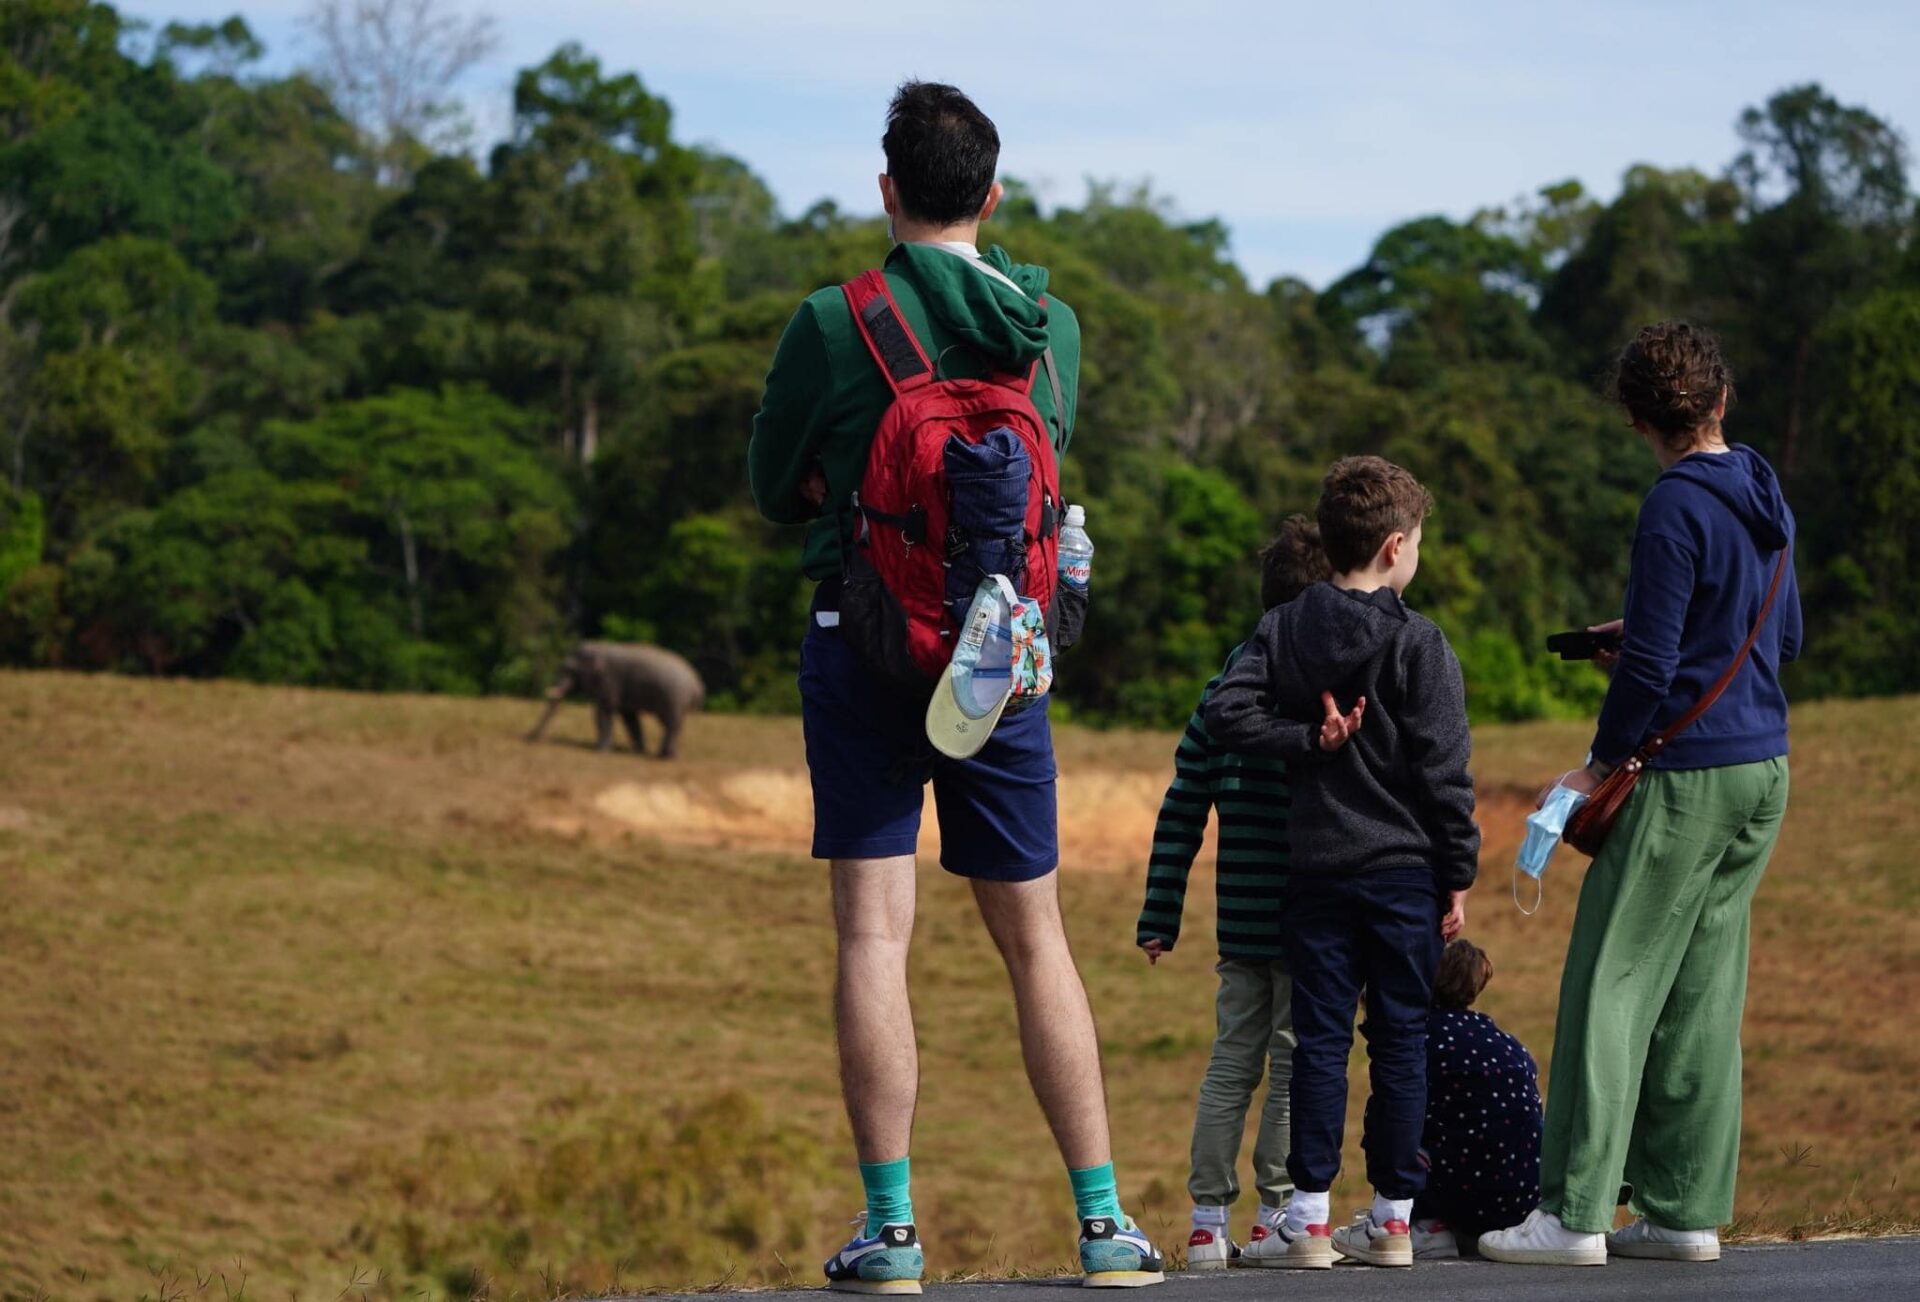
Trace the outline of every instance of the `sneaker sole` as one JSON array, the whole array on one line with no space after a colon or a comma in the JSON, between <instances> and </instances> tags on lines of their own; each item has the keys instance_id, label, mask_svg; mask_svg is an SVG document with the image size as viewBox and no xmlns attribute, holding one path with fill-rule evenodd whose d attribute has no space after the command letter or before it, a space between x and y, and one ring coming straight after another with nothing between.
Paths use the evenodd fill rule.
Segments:
<instances>
[{"instance_id":1,"label":"sneaker sole","mask_svg":"<svg viewBox=\"0 0 1920 1302\"><path fill-rule=\"evenodd\" d=\"M1334 1244L1335 1253L1352 1260L1374 1267L1411 1267L1414 1261L1414 1255L1410 1249L1403 1253L1397 1252L1378 1253L1365 1251L1345 1246L1336 1240Z\"/></svg>"},{"instance_id":2,"label":"sneaker sole","mask_svg":"<svg viewBox=\"0 0 1920 1302\"><path fill-rule=\"evenodd\" d=\"M1598 1253L1573 1249L1529 1249L1506 1251L1488 1245L1483 1238L1477 1252L1485 1259L1508 1264L1558 1266L1597 1267L1606 1265L1606 1254L1604 1250Z\"/></svg>"},{"instance_id":3,"label":"sneaker sole","mask_svg":"<svg viewBox=\"0 0 1920 1302\"><path fill-rule=\"evenodd\" d=\"M1266 1269L1332 1269L1336 1255L1329 1251L1325 1256L1303 1257L1286 1256L1282 1257L1248 1257L1243 1255L1242 1264L1247 1267Z\"/></svg>"},{"instance_id":4,"label":"sneaker sole","mask_svg":"<svg viewBox=\"0 0 1920 1302\"><path fill-rule=\"evenodd\" d=\"M1230 1258L1205 1258L1198 1260L1189 1260L1185 1268L1187 1273L1224 1271L1230 1269L1236 1262Z\"/></svg>"},{"instance_id":5,"label":"sneaker sole","mask_svg":"<svg viewBox=\"0 0 1920 1302\"><path fill-rule=\"evenodd\" d=\"M1623 1245L1609 1243L1607 1250L1610 1255L1626 1258L1689 1262L1714 1262L1720 1259L1721 1253L1719 1244L1672 1244L1648 1242Z\"/></svg>"},{"instance_id":6,"label":"sneaker sole","mask_svg":"<svg viewBox=\"0 0 1920 1302\"><path fill-rule=\"evenodd\" d=\"M1163 1283L1165 1279L1164 1271L1111 1271L1086 1274L1083 1278L1081 1286L1089 1288L1136 1288Z\"/></svg>"},{"instance_id":7,"label":"sneaker sole","mask_svg":"<svg viewBox=\"0 0 1920 1302\"><path fill-rule=\"evenodd\" d=\"M855 1280L829 1281L826 1286L826 1290L871 1295L920 1295L923 1291L921 1281L904 1279L879 1281Z\"/></svg>"}]
</instances>

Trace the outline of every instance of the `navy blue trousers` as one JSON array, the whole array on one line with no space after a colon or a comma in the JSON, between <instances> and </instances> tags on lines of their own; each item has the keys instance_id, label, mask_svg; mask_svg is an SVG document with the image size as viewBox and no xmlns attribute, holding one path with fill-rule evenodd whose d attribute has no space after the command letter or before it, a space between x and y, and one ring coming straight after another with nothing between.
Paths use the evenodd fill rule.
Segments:
<instances>
[{"instance_id":1,"label":"navy blue trousers","mask_svg":"<svg viewBox=\"0 0 1920 1302\"><path fill-rule=\"evenodd\" d=\"M1290 876L1287 896L1286 947L1293 982L1292 1005L1296 1043L1291 1084L1292 1149L1286 1166L1298 1190L1327 1192L1340 1169L1355 1011L1364 989L1371 1093L1366 1109L1364 1139L1369 1181L1383 1197L1412 1199L1425 1189L1425 1170L1419 1157L1426 1109L1426 1041L1430 1000L1442 946L1443 897L1432 869L1394 868L1347 877Z\"/></svg>"}]
</instances>

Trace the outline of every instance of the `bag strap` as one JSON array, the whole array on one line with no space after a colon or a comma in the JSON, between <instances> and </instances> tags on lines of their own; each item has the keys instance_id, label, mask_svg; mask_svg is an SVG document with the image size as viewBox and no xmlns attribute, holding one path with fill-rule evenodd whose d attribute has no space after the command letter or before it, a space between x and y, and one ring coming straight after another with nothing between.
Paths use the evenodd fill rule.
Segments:
<instances>
[{"instance_id":1,"label":"bag strap","mask_svg":"<svg viewBox=\"0 0 1920 1302\"><path fill-rule=\"evenodd\" d=\"M1063 454L1066 450L1070 437L1066 422L1066 416L1062 390L1053 353L1050 346L1043 351L1038 367L1043 368L1050 386L1057 432L1056 455ZM1032 377L1029 378L1029 391L1032 386Z\"/></svg>"},{"instance_id":2,"label":"bag strap","mask_svg":"<svg viewBox=\"0 0 1920 1302\"><path fill-rule=\"evenodd\" d=\"M856 328L897 396L932 382L935 368L900 311L880 270L869 270L842 285Z\"/></svg>"},{"instance_id":3,"label":"bag strap","mask_svg":"<svg viewBox=\"0 0 1920 1302\"><path fill-rule=\"evenodd\" d=\"M1791 543L1783 547L1768 592L1758 616L1743 645L1722 675L1688 711L1640 748L1633 758L1643 765L1708 711L1731 684L1751 653L1776 601L1791 557Z\"/></svg>"}]
</instances>

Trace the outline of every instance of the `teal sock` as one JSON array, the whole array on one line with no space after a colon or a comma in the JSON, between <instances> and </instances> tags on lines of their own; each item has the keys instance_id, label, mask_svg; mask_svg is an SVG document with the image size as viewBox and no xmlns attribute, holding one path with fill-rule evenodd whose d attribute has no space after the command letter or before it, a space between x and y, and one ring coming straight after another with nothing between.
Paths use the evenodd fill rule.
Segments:
<instances>
[{"instance_id":1,"label":"teal sock","mask_svg":"<svg viewBox=\"0 0 1920 1302\"><path fill-rule=\"evenodd\" d=\"M876 1163L860 1163L859 1168L867 1199L867 1222L865 1235L876 1235L882 1225L912 1223L913 1215L910 1193L910 1159L904 1157L895 1161Z\"/></svg>"},{"instance_id":2,"label":"teal sock","mask_svg":"<svg viewBox=\"0 0 1920 1302\"><path fill-rule=\"evenodd\" d=\"M1109 1217L1122 1222L1124 1217L1119 1198L1113 1164L1109 1162L1098 1166L1068 1171L1076 1204L1077 1214L1083 1220L1092 1217Z\"/></svg>"}]
</instances>

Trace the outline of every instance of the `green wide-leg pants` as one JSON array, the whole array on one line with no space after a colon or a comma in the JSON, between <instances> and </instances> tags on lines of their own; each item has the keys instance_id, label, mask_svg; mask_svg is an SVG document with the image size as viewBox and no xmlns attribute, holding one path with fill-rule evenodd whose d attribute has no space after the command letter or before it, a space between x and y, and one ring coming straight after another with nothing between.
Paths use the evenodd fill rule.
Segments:
<instances>
[{"instance_id":1,"label":"green wide-leg pants","mask_svg":"<svg viewBox=\"0 0 1920 1302\"><path fill-rule=\"evenodd\" d=\"M1632 1185L1634 1210L1666 1229L1703 1229L1732 1218L1741 1125L1742 1064L1740 1036L1747 984L1751 902L1770 857L1787 804L1788 762L1780 758L1723 768L1645 773L1583 883L1563 973L1546 1102L1541 1205L1574 1231L1611 1230L1621 1185Z\"/></svg>"}]
</instances>

